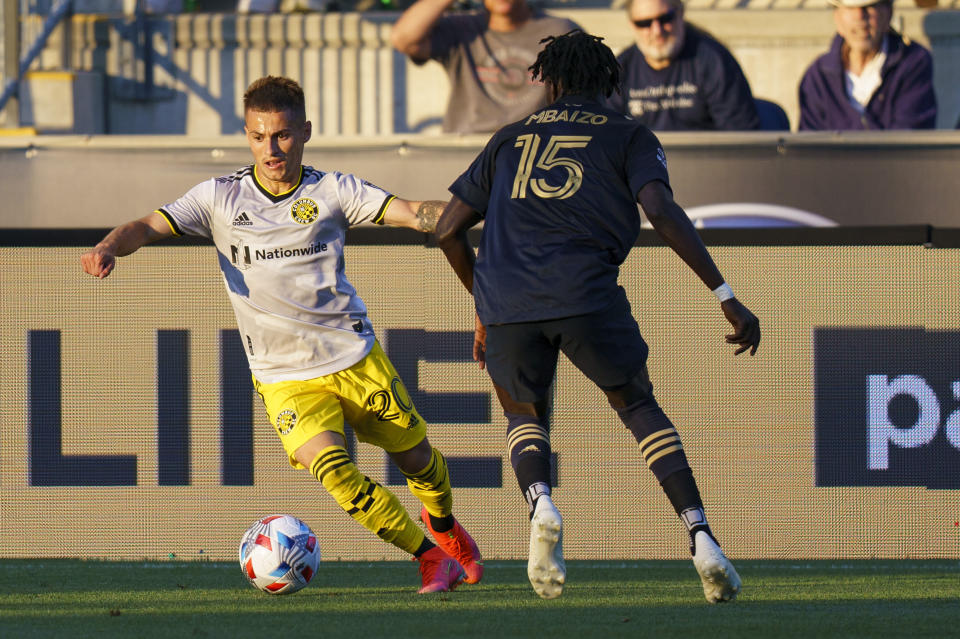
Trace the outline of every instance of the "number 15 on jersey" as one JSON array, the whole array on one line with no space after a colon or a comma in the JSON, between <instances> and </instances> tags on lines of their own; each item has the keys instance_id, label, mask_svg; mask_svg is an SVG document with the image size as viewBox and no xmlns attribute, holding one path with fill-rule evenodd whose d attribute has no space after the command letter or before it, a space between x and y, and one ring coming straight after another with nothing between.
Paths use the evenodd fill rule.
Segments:
<instances>
[{"instance_id":1,"label":"number 15 on jersey","mask_svg":"<svg viewBox=\"0 0 960 639\"><path fill-rule=\"evenodd\" d=\"M515 146L522 149L521 155L510 198L517 199L526 198L528 189L537 197L546 198L564 199L574 194L583 183L583 165L575 159L561 156L562 149L587 147L593 136L556 135L549 138L542 152L538 155L542 137L536 134L525 134L518 137ZM534 168L546 170L563 167L567 173L567 179L560 185L552 185L544 178L530 178Z\"/></svg>"}]
</instances>

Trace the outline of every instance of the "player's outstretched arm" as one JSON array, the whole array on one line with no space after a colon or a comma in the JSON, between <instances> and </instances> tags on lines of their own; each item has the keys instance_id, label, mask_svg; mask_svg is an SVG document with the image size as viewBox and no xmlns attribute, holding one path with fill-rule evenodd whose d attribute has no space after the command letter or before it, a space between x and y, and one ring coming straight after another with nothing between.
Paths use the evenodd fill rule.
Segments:
<instances>
[{"instance_id":1,"label":"player's outstretched arm","mask_svg":"<svg viewBox=\"0 0 960 639\"><path fill-rule=\"evenodd\" d=\"M95 246L81 256L81 264L85 272L101 279L106 278L115 267L116 258L131 254L144 245L173 235L173 231L161 214L154 212L147 216L116 227Z\"/></svg>"},{"instance_id":2,"label":"player's outstretched arm","mask_svg":"<svg viewBox=\"0 0 960 639\"><path fill-rule=\"evenodd\" d=\"M481 214L454 195L445 209L437 225L436 238L447 259L468 292L473 293L473 272L476 259L474 251L467 236L467 231L482 220ZM485 367L486 331L477 314L475 318L475 330L473 350L473 356L482 370Z\"/></svg>"},{"instance_id":3,"label":"player's outstretched arm","mask_svg":"<svg viewBox=\"0 0 960 639\"><path fill-rule=\"evenodd\" d=\"M751 356L756 352L760 338L759 322L755 315L734 297L692 223L684 211L674 200L670 190L662 181L656 180L646 184L638 193L637 200L654 229L667 244L697 275L712 291L720 291L721 308L726 318L734 328L734 333L726 335L726 342L737 345L734 355L750 350Z\"/></svg>"},{"instance_id":4,"label":"player's outstretched arm","mask_svg":"<svg viewBox=\"0 0 960 639\"><path fill-rule=\"evenodd\" d=\"M447 205L437 225L436 232L437 241L446 258L467 290L472 294L473 284L473 271L476 258L474 251L468 240L467 231L481 221L481 215L469 205L454 196Z\"/></svg>"},{"instance_id":5,"label":"player's outstretched arm","mask_svg":"<svg viewBox=\"0 0 960 639\"><path fill-rule=\"evenodd\" d=\"M408 228L427 233L434 233L439 218L443 212L446 202L440 201L412 201L395 198L388 204L383 220L384 224L391 226Z\"/></svg>"}]
</instances>

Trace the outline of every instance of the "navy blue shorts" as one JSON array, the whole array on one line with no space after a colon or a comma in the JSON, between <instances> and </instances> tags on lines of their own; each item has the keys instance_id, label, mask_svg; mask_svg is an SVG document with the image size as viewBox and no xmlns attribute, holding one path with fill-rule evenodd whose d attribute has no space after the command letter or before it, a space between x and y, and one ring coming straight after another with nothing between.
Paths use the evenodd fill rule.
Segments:
<instances>
[{"instance_id":1,"label":"navy blue shorts","mask_svg":"<svg viewBox=\"0 0 960 639\"><path fill-rule=\"evenodd\" d=\"M553 320L487 326L486 365L492 380L518 402L534 402L546 398L556 370L559 351L563 353L578 369L603 390L613 390L626 384L645 367L648 351L623 289L618 288L611 305L598 312Z\"/></svg>"}]
</instances>

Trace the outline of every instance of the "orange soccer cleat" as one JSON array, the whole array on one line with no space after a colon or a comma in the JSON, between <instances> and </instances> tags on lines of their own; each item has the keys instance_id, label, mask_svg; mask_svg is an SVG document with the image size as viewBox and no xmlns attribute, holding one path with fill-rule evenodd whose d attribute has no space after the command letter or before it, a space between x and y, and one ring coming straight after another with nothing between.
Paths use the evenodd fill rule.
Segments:
<instances>
[{"instance_id":1,"label":"orange soccer cleat","mask_svg":"<svg viewBox=\"0 0 960 639\"><path fill-rule=\"evenodd\" d=\"M458 561L465 573L465 583L474 584L481 580L484 570L482 558L477 545L469 534L458 521L454 520L454 526L451 530L444 532L436 532L431 525L428 511L423 507L420 517L422 521L440 547L449 555Z\"/></svg>"},{"instance_id":2,"label":"orange soccer cleat","mask_svg":"<svg viewBox=\"0 0 960 639\"><path fill-rule=\"evenodd\" d=\"M457 587L464 579L464 573L460 565L441 548L433 547L416 559L420 564L419 569L421 574L422 586L418 593L423 594L427 593L451 591Z\"/></svg>"}]
</instances>

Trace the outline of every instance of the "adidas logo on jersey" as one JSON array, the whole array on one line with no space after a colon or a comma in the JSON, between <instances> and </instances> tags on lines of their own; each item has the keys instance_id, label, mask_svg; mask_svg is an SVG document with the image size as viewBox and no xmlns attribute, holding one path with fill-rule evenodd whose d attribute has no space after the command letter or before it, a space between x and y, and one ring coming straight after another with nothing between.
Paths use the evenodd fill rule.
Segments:
<instances>
[{"instance_id":1,"label":"adidas logo on jersey","mask_svg":"<svg viewBox=\"0 0 960 639\"><path fill-rule=\"evenodd\" d=\"M249 218L247 212L241 212L233 221L232 226L252 226L253 222Z\"/></svg>"}]
</instances>

